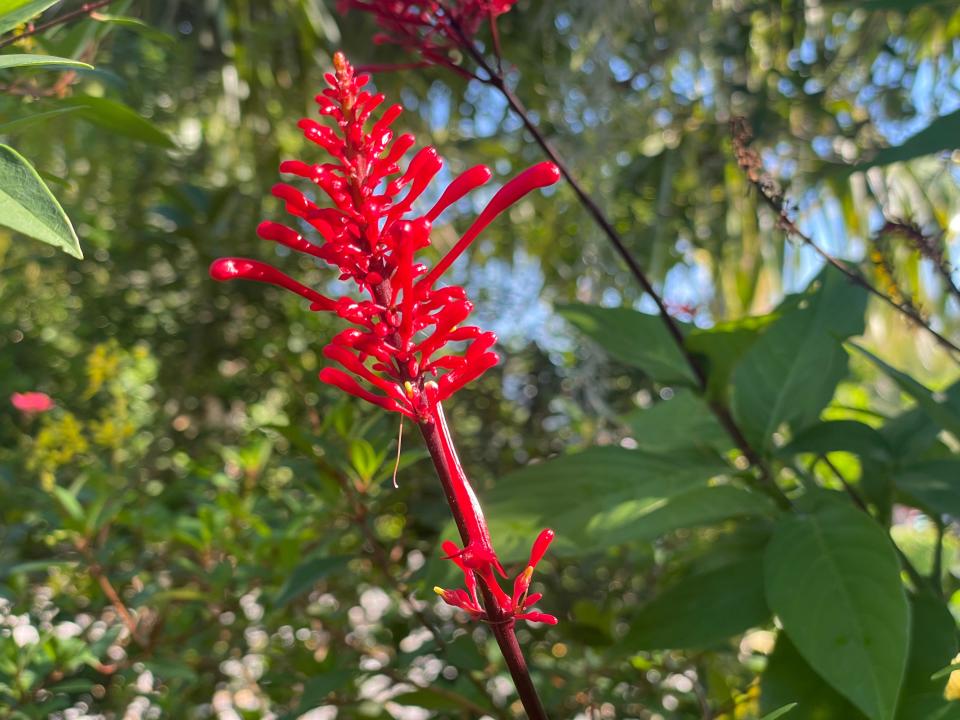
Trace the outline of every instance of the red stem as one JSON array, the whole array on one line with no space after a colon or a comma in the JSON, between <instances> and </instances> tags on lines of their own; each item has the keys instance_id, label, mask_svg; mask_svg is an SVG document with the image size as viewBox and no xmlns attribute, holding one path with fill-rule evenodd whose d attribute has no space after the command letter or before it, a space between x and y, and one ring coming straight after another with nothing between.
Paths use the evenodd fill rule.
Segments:
<instances>
[{"instance_id":1,"label":"red stem","mask_svg":"<svg viewBox=\"0 0 960 720\"><path fill-rule=\"evenodd\" d=\"M432 418L420 421L418 425L432 459L465 548L470 542L479 543L491 548L489 532L479 503L459 460L441 406L437 404ZM515 635L515 623L512 618L503 616L498 604L484 581L478 577L478 583L483 595L485 609L489 616L489 624L509 670L524 708L530 720L549 720L531 677L526 662Z\"/></svg>"}]
</instances>

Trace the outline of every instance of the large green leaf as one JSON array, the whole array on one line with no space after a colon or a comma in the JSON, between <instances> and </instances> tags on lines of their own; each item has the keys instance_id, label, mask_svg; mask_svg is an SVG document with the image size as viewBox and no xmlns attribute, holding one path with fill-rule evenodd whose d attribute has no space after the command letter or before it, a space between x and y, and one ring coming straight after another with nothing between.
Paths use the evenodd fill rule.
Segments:
<instances>
[{"instance_id":1,"label":"large green leaf","mask_svg":"<svg viewBox=\"0 0 960 720\"><path fill-rule=\"evenodd\" d=\"M907 374L891 366L872 353L854 343L849 344L872 362L882 371L895 381L902 391L911 396L917 403L919 408L928 415L930 419L942 428L951 432L956 438L960 439L960 393L955 392L954 388L942 393L935 393Z\"/></svg>"},{"instance_id":2,"label":"large green leaf","mask_svg":"<svg viewBox=\"0 0 960 720\"><path fill-rule=\"evenodd\" d=\"M17 54L0 55L0 70L18 67L38 67L47 66L70 67L78 67L88 69L92 69L93 66L83 62L65 58L43 55L17 53Z\"/></svg>"},{"instance_id":3,"label":"large green leaf","mask_svg":"<svg viewBox=\"0 0 960 720\"><path fill-rule=\"evenodd\" d=\"M558 311L562 316L606 350L614 359L642 370L655 380L662 383L676 383L696 386L697 380L685 358L659 316L646 314L627 308L607 308L582 304L558 305Z\"/></svg>"},{"instance_id":4,"label":"large green leaf","mask_svg":"<svg viewBox=\"0 0 960 720\"><path fill-rule=\"evenodd\" d=\"M960 459L942 459L913 464L897 471L894 475L894 483L898 490L909 499L936 514L960 517Z\"/></svg>"},{"instance_id":5,"label":"large green leaf","mask_svg":"<svg viewBox=\"0 0 960 720\"><path fill-rule=\"evenodd\" d=\"M744 556L736 562L684 578L661 593L632 619L630 630L622 643L628 650L685 649L699 649L708 648L748 629L766 624L770 619L771 614L767 606L764 591L762 554L758 552Z\"/></svg>"},{"instance_id":6,"label":"large green leaf","mask_svg":"<svg viewBox=\"0 0 960 720\"><path fill-rule=\"evenodd\" d=\"M797 431L814 422L832 397L837 384L846 375L848 356L838 341L863 332L867 294L835 269L826 268L804 293L789 297L781 307L781 316L750 348L736 367L733 374L732 408L738 423L754 446L761 449L771 448L774 433L785 422Z\"/></svg>"},{"instance_id":7,"label":"large green leaf","mask_svg":"<svg viewBox=\"0 0 960 720\"><path fill-rule=\"evenodd\" d=\"M952 150L960 147L960 109L934 120L928 127L910 137L900 145L879 150L869 159L856 164L852 169L857 171L897 162L901 162L943 151Z\"/></svg>"},{"instance_id":8,"label":"large green leaf","mask_svg":"<svg viewBox=\"0 0 960 720\"><path fill-rule=\"evenodd\" d=\"M779 454L789 456L800 453L824 454L836 451L844 451L853 453L865 458L881 462L889 462L892 457L892 451L884 437L875 429L863 423L851 420L821 421L798 433L789 444L780 450Z\"/></svg>"},{"instance_id":9,"label":"large green leaf","mask_svg":"<svg viewBox=\"0 0 960 720\"><path fill-rule=\"evenodd\" d=\"M60 0L0 0L0 34L8 32L28 20L39 14Z\"/></svg>"},{"instance_id":10,"label":"large green leaf","mask_svg":"<svg viewBox=\"0 0 960 720\"><path fill-rule=\"evenodd\" d=\"M931 675L952 661L958 650L956 622L943 601L927 594L911 599L912 619L910 653L896 720L955 720L960 717L960 703L946 701L943 694L949 677L932 679Z\"/></svg>"},{"instance_id":11,"label":"large green leaf","mask_svg":"<svg viewBox=\"0 0 960 720\"><path fill-rule=\"evenodd\" d=\"M636 410L623 418L633 431L633 436L640 449L656 452L667 452L684 447L708 447L723 451L731 447L730 437L716 419L706 402L690 390L680 389L669 400L661 400L649 408Z\"/></svg>"},{"instance_id":12,"label":"large green leaf","mask_svg":"<svg viewBox=\"0 0 960 720\"><path fill-rule=\"evenodd\" d=\"M789 715L790 720L864 720L863 714L847 700L827 684L802 658L785 633L781 632L777 638L775 649L761 678L760 712L773 712L790 703L796 703L796 707Z\"/></svg>"},{"instance_id":13,"label":"large green leaf","mask_svg":"<svg viewBox=\"0 0 960 720\"><path fill-rule=\"evenodd\" d=\"M543 527L551 527L558 533L550 553L573 556L601 551L613 544L639 540L650 540L679 527L691 527L730 518L769 512L771 507L765 497L730 486L707 487L707 481L728 469L717 456L692 449L668 455L626 450L618 447L600 447L533 465L504 477L482 498L498 553L509 563L527 556L531 541ZM447 536L454 537L450 526Z\"/></svg>"},{"instance_id":14,"label":"large green leaf","mask_svg":"<svg viewBox=\"0 0 960 720\"><path fill-rule=\"evenodd\" d=\"M908 652L909 608L900 577L899 564L891 541L883 529L865 514L842 501L821 499L811 513L783 516L777 526L765 557L767 601L803 657L825 680L873 720L891 720L894 716Z\"/></svg>"},{"instance_id":15,"label":"large green leaf","mask_svg":"<svg viewBox=\"0 0 960 720\"><path fill-rule=\"evenodd\" d=\"M29 162L9 146L0 144L0 224L26 235L50 244L77 258L83 257L76 234L69 219L47 186Z\"/></svg>"},{"instance_id":16,"label":"large green leaf","mask_svg":"<svg viewBox=\"0 0 960 720\"><path fill-rule=\"evenodd\" d=\"M727 403L728 390L734 366L779 315L772 313L766 315L719 323L711 328L690 330L685 339L685 343L689 351L702 360L707 372L707 392L710 398Z\"/></svg>"},{"instance_id":17,"label":"large green leaf","mask_svg":"<svg viewBox=\"0 0 960 720\"><path fill-rule=\"evenodd\" d=\"M59 101L63 105L78 108L78 115L90 122L119 135L150 144L171 149L177 147L169 136L127 105L107 98L79 95Z\"/></svg>"}]
</instances>

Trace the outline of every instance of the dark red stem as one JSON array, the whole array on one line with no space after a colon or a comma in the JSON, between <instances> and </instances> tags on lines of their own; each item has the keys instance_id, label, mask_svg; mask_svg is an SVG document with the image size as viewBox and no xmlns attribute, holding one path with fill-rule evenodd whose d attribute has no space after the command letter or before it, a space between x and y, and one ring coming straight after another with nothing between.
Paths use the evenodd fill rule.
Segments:
<instances>
[{"instance_id":1,"label":"dark red stem","mask_svg":"<svg viewBox=\"0 0 960 720\"><path fill-rule=\"evenodd\" d=\"M445 495L465 547L472 541L489 543L489 535L482 511L457 455L440 405L431 419L420 421L418 425L434 464ZM526 662L515 635L514 619L503 616L497 602L483 580L478 577L478 583L483 595L485 609L489 616L489 624L509 670L524 708L530 720L549 720L530 675Z\"/></svg>"}]
</instances>

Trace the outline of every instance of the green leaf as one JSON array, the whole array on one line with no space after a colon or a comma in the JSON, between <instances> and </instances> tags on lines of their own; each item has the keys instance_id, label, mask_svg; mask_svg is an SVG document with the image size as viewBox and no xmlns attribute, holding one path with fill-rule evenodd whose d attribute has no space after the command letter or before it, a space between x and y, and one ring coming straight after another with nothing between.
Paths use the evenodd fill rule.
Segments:
<instances>
[{"instance_id":1,"label":"green leaf","mask_svg":"<svg viewBox=\"0 0 960 720\"><path fill-rule=\"evenodd\" d=\"M273 601L275 606L284 606L296 598L312 589L317 582L335 571L345 567L350 558L345 556L322 556L309 558L301 563L293 570Z\"/></svg>"},{"instance_id":2,"label":"green leaf","mask_svg":"<svg viewBox=\"0 0 960 720\"><path fill-rule=\"evenodd\" d=\"M785 633L778 634L774 651L769 658L767 666L761 678L760 711L767 713L775 712L788 704L796 704L789 720L863 720L864 716L847 700L827 684L802 658Z\"/></svg>"},{"instance_id":3,"label":"green leaf","mask_svg":"<svg viewBox=\"0 0 960 720\"><path fill-rule=\"evenodd\" d=\"M939 670L956 656L958 649L956 622L943 601L929 595L922 595L911 599L911 613L912 619L910 653L896 720L943 720L960 717L960 704L944 700L944 691L950 674L937 676Z\"/></svg>"},{"instance_id":4,"label":"green leaf","mask_svg":"<svg viewBox=\"0 0 960 720\"><path fill-rule=\"evenodd\" d=\"M728 469L717 456L691 449L669 455L626 450L618 447L598 447L529 466L506 476L482 499L497 549L505 563L526 558L533 538L544 527L552 527L558 535L551 548L551 554L575 556L601 551L613 544L639 540L650 540L679 527L690 527L734 517L768 512L770 507L766 499L735 487L706 487L708 480ZM452 526L448 526L447 537L454 537Z\"/></svg>"},{"instance_id":5,"label":"green leaf","mask_svg":"<svg viewBox=\"0 0 960 720\"><path fill-rule=\"evenodd\" d=\"M752 553L744 556L735 563L685 577L662 592L633 618L630 631L622 642L628 650L697 649L709 648L751 628L769 623L771 615L765 600L761 553Z\"/></svg>"},{"instance_id":6,"label":"green leaf","mask_svg":"<svg viewBox=\"0 0 960 720\"><path fill-rule=\"evenodd\" d=\"M960 397L951 389L943 393L935 393L907 374L889 365L872 353L854 343L849 344L866 357L895 382L903 392L911 396L917 403L920 409L927 414L929 418L942 428L952 433L956 438L960 439Z\"/></svg>"},{"instance_id":7,"label":"green leaf","mask_svg":"<svg viewBox=\"0 0 960 720\"><path fill-rule=\"evenodd\" d=\"M9 146L0 144L0 224L21 233L52 245L77 258L83 257L76 234L66 214L37 172L27 160Z\"/></svg>"},{"instance_id":8,"label":"green leaf","mask_svg":"<svg viewBox=\"0 0 960 720\"><path fill-rule=\"evenodd\" d=\"M169 136L127 105L107 98L79 95L58 101L63 106L78 107L78 113L82 118L105 129L128 138L169 149L175 149L176 145Z\"/></svg>"},{"instance_id":9,"label":"green leaf","mask_svg":"<svg viewBox=\"0 0 960 720\"><path fill-rule=\"evenodd\" d=\"M19 54L0 55L0 70L17 67L57 66L64 67L78 67L86 69L93 69L93 66L86 63L70 59L52 56L17 53Z\"/></svg>"},{"instance_id":10,"label":"green leaf","mask_svg":"<svg viewBox=\"0 0 960 720\"><path fill-rule=\"evenodd\" d=\"M98 13L95 19L99 22L107 23L128 29L150 40L159 44L170 44L175 42L175 38L171 35L155 28L142 20L132 17Z\"/></svg>"},{"instance_id":11,"label":"green leaf","mask_svg":"<svg viewBox=\"0 0 960 720\"><path fill-rule=\"evenodd\" d=\"M39 14L60 0L0 0L0 34L6 33Z\"/></svg>"},{"instance_id":12,"label":"green leaf","mask_svg":"<svg viewBox=\"0 0 960 720\"><path fill-rule=\"evenodd\" d=\"M52 493L60 505L71 519L79 522L83 520L84 516L83 509L76 496L68 490L55 484L52 488Z\"/></svg>"},{"instance_id":13,"label":"green leaf","mask_svg":"<svg viewBox=\"0 0 960 720\"><path fill-rule=\"evenodd\" d=\"M957 149L960 145L960 109L934 120L928 127L915 134L899 145L879 150L872 158L858 163L850 169L856 172L896 162L901 162L944 151Z\"/></svg>"},{"instance_id":14,"label":"green leaf","mask_svg":"<svg viewBox=\"0 0 960 720\"><path fill-rule=\"evenodd\" d=\"M7 134L12 133L22 128L31 126L62 115L73 113L80 109L79 107L72 107L68 108L60 108L53 110L36 113L0 124L0 133Z\"/></svg>"},{"instance_id":15,"label":"green leaf","mask_svg":"<svg viewBox=\"0 0 960 720\"><path fill-rule=\"evenodd\" d=\"M790 703L764 716L760 720L776 720L784 716L796 708L798 703Z\"/></svg>"},{"instance_id":16,"label":"green leaf","mask_svg":"<svg viewBox=\"0 0 960 720\"><path fill-rule=\"evenodd\" d=\"M627 308L606 308L582 304L568 304L555 307L559 314L601 346L615 359L628 365L641 369L655 381L667 384L675 383L696 386L697 380L685 358L659 316L646 314Z\"/></svg>"},{"instance_id":17,"label":"green leaf","mask_svg":"<svg viewBox=\"0 0 960 720\"><path fill-rule=\"evenodd\" d=\"M846 375L848 356L838 340L863 333L867 294L835 269L826 268L804 293L788 297L781 307L781 316L747 352L735 368L733 376L732 410L739 424L753 445L759 449L772 448L773 434L786 422L795 432L814 422L832 397L837 384Z\"/></svg>"},{"instance_id":18,"label":"green leaf","mask_svg":"<svg viewBox=\"0 0 960 720\"><path fill-rule=\"evenodd\" d=\"M768 603L806 661L831 685L873 720L890 720L894 716L908 652L909 609L900 577L900 567L891 541L883 529L861 511L838 501L821 500L811 513L781 517L764 558Z\"/></svg>"},{"instance_id":19,"label":"green leaf","mask_svg":"<svg viewBox=\"0 0 960 720\"><path fill-rule=\"evenodd\" d=\"M772 313L763 316L749 317L734 321L720 323L709 329L694 329L685 337L685 345L694 355L703 360L707 374L707 393L709 397L726 404L731 376L734 366L779 315Z\"/></svg>"},{"instance_id":20,"label":"green leaf","mask_svg":"<svg viewBox=\"0 0 960 720\"><path fill-rule=\"evenodd\" d=\"M883 436L875 429L863 423L851 420L821 421L798 433L789 444L780 450L777 454L786 457L802 453L809 453L819 455L837 451L843 451L856 454L864 458L881 462L888 462L892 460L892 450Z\"/></svg>"},{"instance_id":21,"label":"green leaf","mask_svg":"<svg viewBox=\"0 0 960 720\"><path fill-rule=\"evenodd\" d=\"M960 460L952 459L926 461L902 468L894 473L894 485L906 496L917 504L937 515L960 516Z\"/></svg>"},{"instance_id":22,"label":"green leaf","mask_svg":"<svg viewBox=\"0 0 960 720\"><path fill-rule=\"evenodd\" d=\"M960 662L956 662L938 670L930 676L930 680L938 680L950 676L954 672L960 669Z\"/></svg>"},{"instance_id":23,"label":"green leaf","mask_svg":"<svg viewBox=\"0 0 960 720\"><path fill-rule=\"evenodd\" d=\"M706 402L690 390L680 389L670 399L659 401L649 408L636 410L623 418L633 431L633 437L640 449L655 452L667 452L690 446L713 448L720 451L729 449L732 443L727 433L716 419Z\"/></svg>"}]
</instances>

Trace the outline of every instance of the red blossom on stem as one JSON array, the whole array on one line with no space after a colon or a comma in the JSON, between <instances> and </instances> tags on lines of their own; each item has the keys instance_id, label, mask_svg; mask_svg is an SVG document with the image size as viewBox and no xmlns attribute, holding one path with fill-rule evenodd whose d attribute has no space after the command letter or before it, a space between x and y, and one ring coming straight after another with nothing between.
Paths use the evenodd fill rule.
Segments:
<instances>
[{"instance_id":1,"label":"red blossom on stem","mask_svg":"<svg viewBox=\"0 0 960 720\"><path fill-rule=\"evenodd\" d=\"M536 541L527 569L516 578L512 597L500 588L495 573L507 577L496 555L480 505L458 460L440 403L498 362L495 334L464 323L473 308L462 286L436 286L441 276L496 217L533 190L553 184L561 177L556 166L548 161L529 168L501 187L459 240L432 269L415 259L418 252L430 245L431 226L443 211L492 178L487 166L473 167L454 179L425 214L414 214L414 206L443 166L434 147L418 150L402 172L399 162L416 141L409 133L395 137L391 126L403 110L398 104L373 117L385 98L364 89L369 77L357 74L341 53L334 55L335 72L326 76L329 87L316 97L320 114L332 119L332 126L307 118L298 123L307 138L328 152L332 161L315 165L291 159L280 164L281 171L311 181L332 203L324 208L292 185L278 184L272 189L301 229L313 228L321 242L311 242L298 230L269 220L258 227L259 237L325 261L339 270L339 279L355 282L361 297L330 298L264 263L244 258L220 258L211 265L210 274L216 280L244 279L273 284L309 300L312 311L333 312L354 326L336 335L322 353L340 366L323 368L319 379L369 402L415 420L426 439L465 544L462 550L451 544L447 555L464 571L469 592L448 590L443 599L499 626L517 619L554 623L556 618L529 609L540 595L527 595L531 574L554 534L547 529ZM486 602L482 607L477 595L478 577ZM460 353L448 348L452 342L463 348Z\"/></svg>"},{"instance_id":2,"label":"red blossom on stem","mask_svg":"<svg viewBox=\"0 0 960 720\"><path fill-rule=\"evenodd\" d=\"M342 14L352 9L372 14L382 31L372 38L376 44L395 44L418 53L424 61L413 65L440 64L462 74L473 76L457 63L454 52L472 40L484 22L489 22L496 41L496 18L511 9L517 0L339 0L338 9ZM408 65L395 67L412 67Z\"/></svg>"},{"instance_id":3,"label":"red blossom on stem","mask_svg":"<svg viewBox=\"0 0 960 720\"><path fill-rule=\"evenodd\" d=\"M554 536L554 531L545 528L535 540L527 566L515 577L512 595L507 595L500 586L493 573L494 566L506 577L495 556L491 558L477 557L475 550L469 546L461 549L451 541L444 541L442 548L447 554L445 559L450 559L460 568L464 575L466 590L461 589L451 590L435 587L434 591L448 604L466 611L474 618L500 622L512 620L525 620L553 625L557 623L557 617L530 609L543 596L538 593L528 594L534 569L542 558ZM481 578L495 598L500 612L494 621L486 612L479 600L477 576Z\"/></svg>"}]
</instances>

